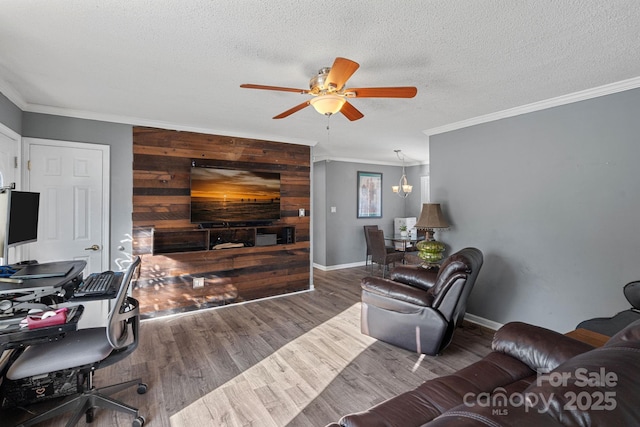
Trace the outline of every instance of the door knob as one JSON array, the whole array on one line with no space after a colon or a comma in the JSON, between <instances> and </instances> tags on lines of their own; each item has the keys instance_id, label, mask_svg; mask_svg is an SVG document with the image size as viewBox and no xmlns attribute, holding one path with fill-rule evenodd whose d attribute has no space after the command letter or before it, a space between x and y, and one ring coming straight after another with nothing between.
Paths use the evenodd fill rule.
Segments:
<instances>
[{"instance_id":1,"label":"door knob","mask_svg":"<svg viewBox=\"0 0 640 427\"><path fill-rule=\"evenodd\" d=\"M85 250L89 250L96 251L100 250L100 246L96 244L92 245L91 247L85 248Z\"/></svg>"}]
</instances>

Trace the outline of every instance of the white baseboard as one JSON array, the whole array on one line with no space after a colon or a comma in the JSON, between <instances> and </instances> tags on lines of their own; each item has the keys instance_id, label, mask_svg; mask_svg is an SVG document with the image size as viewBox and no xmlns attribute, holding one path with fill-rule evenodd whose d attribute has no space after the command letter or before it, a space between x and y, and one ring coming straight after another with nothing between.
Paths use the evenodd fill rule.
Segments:
<instances>
[{"instance_id":1,"label":"white baseboard","mask_svg":"<svg viewBox=\"0 0 640 427\"><path fill-rule=\"evenodd\" d=\"M328 266L321 265L316 263L313 263L313 267L318 269L322 271L331 271L336 270L356 267L365 266L365 261L361 261L361 262L352 263Z\"/></svg>"},{"instance_id":2,"label":"white baseboard","mask_svg":"<svg viewBox=\"0 0 640 427\"><path fill-rule=\"evenodd\" d=\"M496 331L501 328L503 324L478 316L466 312L464 319L470 322L487 328Z\"/></svg>"}]
</instances>

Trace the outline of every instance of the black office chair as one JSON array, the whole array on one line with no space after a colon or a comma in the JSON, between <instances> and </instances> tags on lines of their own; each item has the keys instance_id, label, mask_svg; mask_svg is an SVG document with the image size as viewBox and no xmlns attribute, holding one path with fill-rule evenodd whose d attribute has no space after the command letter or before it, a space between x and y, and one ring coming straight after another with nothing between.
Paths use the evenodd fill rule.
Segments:
<instances>
[{"instance_id":1,"label":"black office chair","mask_svg":"<svg viewBox=\"0 0 640 427\"><path fill-rule=\"evenodd\" d=\"M133 427L141 427L144 423L144 417L138 415L137 409L107 396L135 385L139 394L144 394L148 388L139 378L126 382L97 389L93 385L93 377L95 370L116 363L131 354L138 345L139 319L138 301L127 295L128 289L133 275L140 262L140 257L136 257L124 276L109 316L107 327L83 329L68 333L60 340L28 346L7 370L6 378L10 380L18 380L48 373L70 369L78 369L80 394L54 408L24 422L20 426L30 426L72 410L76 411L72 418L68 421L67 426L75 426L84 413L88 423L93 420L95 407L102 407L134 415Z\"/></svg>"},{"instance_id":2,"label":"black office chair","mask_svg":"<svg viewBox=\"0 0 640 427\"><path fill-rule=\"evenodd\" d=\"M583 321L576 326L576 329L580 328L590 330L608 336L612 336L640 318L640 281L634 281L624 285L623 292L627 300L632 306L630 309L618 313L614 316L609 318L595 318Z\"/></svg>"}]
</instances>

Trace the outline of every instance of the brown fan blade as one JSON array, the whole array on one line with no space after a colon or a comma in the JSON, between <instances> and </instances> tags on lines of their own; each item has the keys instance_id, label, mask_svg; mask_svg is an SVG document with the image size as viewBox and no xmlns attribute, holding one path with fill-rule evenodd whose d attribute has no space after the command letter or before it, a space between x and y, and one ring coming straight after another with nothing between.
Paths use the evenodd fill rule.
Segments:
<instances>
[{"instance_id":1,"label":"brown fan blade","mask_svg":"<svg viewBox=\"0 0 640 427\"><path fill-rule=\"evenodd\" d=\"M348 97L366 98L370 97L389 98L413 98L417 93L417 87L379 87L377 88L353 88L345 89L344 94Z\"/></svg>"},{"instance_id":2,"label":"brown fan blade","mask_svg":"<svg viewBox=\"0 0 640 427\"><path fill-rule=\"evenodd\" d=\"M347 80L352 76L359 67L359 64L346 58L337 57L334 62L326 79L325 85L334 87L338 90L342 89Z\"/></svg>"},{"instance_id":3,"label":"brown fan blade","mask_svg":"<svg viewBox=\"0 0 640 427\"><path fill-rule=\"evenodd\" d=\"M310 105L310 103L308 100L304 102L280 114L272 118L275 119L279 119L287 117L292 114Z\"/></svg>"},{"instance_id":4,"label":"brown fan blade","mask_svg":"<svg viewBox=\"0 0 640 427\"><path fill-rule=\"evenodd\" d=\"M345 117L351 121L355 121L365 116L351 104L349 102L345 102L340 111Z\"/></svg>"},{"instance_id":5,"label":"brown fan blade","mask_svg":"<svg viewBox=\"0 0 640 427\"><path fill-rule=\"evenodd\" d=\"M270 86L251 84L241 84L240 87L242 88L257 89L268 90L279 91L294 92L298 93L305 94L309 93L309 91L304 89L300 89L284 87Z\"/></svg>"}]
</instances>

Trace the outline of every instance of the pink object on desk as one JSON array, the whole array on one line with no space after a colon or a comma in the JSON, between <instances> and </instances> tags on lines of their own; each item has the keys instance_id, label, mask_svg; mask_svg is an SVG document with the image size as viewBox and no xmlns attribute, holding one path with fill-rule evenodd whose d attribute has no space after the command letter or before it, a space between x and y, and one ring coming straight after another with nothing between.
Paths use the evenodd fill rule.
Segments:
<instances>
[{"instance_id":1,"label":"pink object on desk","mask_svg":"<svg viewBox=\"0 0 640 427\"><path fill-rule=\"evenodd\" d=\"M34 329L44 327L55 326L60 325L66 323L67 317L68 307L64 307L53 311L46 311L39 315L28 315L26 319L27 323L29 329Z\"/></svg>"}]
</instances>

